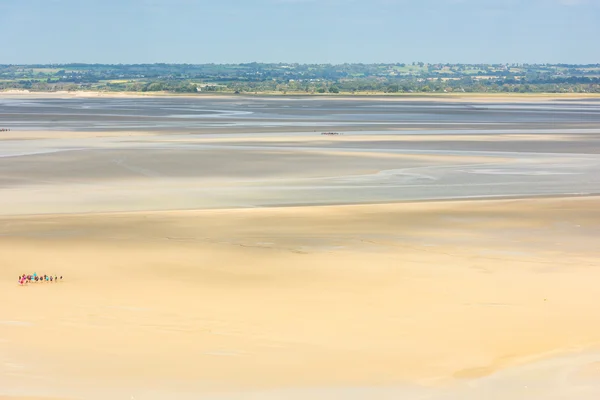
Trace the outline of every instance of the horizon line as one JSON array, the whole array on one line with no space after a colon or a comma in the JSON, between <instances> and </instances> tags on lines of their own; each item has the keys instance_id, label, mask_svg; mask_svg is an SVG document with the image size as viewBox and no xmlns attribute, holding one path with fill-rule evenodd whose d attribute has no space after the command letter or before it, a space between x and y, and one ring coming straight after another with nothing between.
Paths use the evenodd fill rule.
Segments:
<instances>
[{"instance_id":1,"label":"horizon line","mask_svg":"<svg viewBox=\"0 0 600 400\"><path fill-rule=\"evenodd\" d=\"M275 65L330 65L334 66L343 65L396 65L401 64L410 65L415 64L436 65L562 65L585 66L600 66L600 61L593 63L547 62L433 62L415 61L403 62L399 61L395 62L352 62L330 63L325 62L321 63L311 62L283 62L285 61L271 62L254 61L246 62L207 62L197 63L175 62L142 62L130 63L98 62L78 62L50 62L28 63L0 63L1 66L19 66L42 65L110 65L114 66L133 65L243 65L252 64Z\"/></svg>"}]
</instances>

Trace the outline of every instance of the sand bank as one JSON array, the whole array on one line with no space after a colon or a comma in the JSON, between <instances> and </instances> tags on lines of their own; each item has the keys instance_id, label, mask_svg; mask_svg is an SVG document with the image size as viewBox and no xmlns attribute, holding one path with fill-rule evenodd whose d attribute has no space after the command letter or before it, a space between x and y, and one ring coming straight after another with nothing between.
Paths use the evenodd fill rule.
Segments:
<instances>
[{"instance_id":1,"label":"sand bank","mask_svg":"<svg viewBox=\"0 0 600 400\"><path fill-rule=\"evenodd\" d=\"M351 95L347 94L315 94L309 95L304 93L292 94L282 94L277 92L258 94L247 93L239 94L226 93L220 94L208 94L204 93L192 94L157 92L150 93L130 92L69 91L49 92L35 92L27 90L8 90L0 92L0 97L63 98L95 98L99 97L108 98L162 98L167 97L216 99L223 98L244 98L271 99L276 100L284 98L297 98L327 100L357 100L362 101L370 99L375 99L381 101L401 101L405 100L414 101L486 102L542 102L564 100L577 100L596 99L600 98L600 94L592 93L566 93L562 94L550 93L534 93L530 94L524 93L474 93L470 94L460 93L449 93L413 94L409 93L395 94L388 94L380 93Z\"/></svg>"}]
</instances>

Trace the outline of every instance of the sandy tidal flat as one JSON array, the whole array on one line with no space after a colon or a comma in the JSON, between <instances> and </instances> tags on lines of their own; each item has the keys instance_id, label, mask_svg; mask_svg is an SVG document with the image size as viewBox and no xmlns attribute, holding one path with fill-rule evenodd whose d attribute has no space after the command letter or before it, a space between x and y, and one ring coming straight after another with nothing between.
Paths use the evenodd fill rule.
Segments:
<instances>
[{"instance_id":1,"label":"sandy tidal flat","mask_svg":"<svg viewBox=\"0 0 600 400\"><path fill-rule=\"evenodd\" d=\"M600 103L594 98L499 99L453 98L401 98L205 97L92 98L30 95L0 97L0 126L12 129L0 134L0 399L246 400L299 399L555 400L600 398L600 319L596 317L600 222ZM30 273L64 275L64 282L18 286L17 276ZM319 134L330 129L344 133L334 137Z\"/></svg>"},{"instance_id":2,"label":"sandy tidal flat","mask_svg":"<svg viewBox=\"0 0 600 400\"><path fill-rule=\"evenodd\" d=\"M497 399L564 398L576 385L585 399L600 394L597 382L600 357L593 354L600 344L600 319L595 318L599 257L596 240L600 218L597 198L268 209L29 217L17 216L0 219L0 261L5 277L0 283L0 386L6 394L94 399L125 398L229 398L322 398L396 398L400 395L428 396L433 399ZM18 287L15 279L20 273L33 271L64 274L65 282ZM527 385L537 387L539 397L528 396Z\"/></svg>"}]
</instances>

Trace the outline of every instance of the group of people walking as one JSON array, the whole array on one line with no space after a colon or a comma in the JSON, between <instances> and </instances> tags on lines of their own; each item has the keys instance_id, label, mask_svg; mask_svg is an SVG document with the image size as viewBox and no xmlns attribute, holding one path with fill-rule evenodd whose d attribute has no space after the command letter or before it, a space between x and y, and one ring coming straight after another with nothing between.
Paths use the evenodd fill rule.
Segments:
<instances>
[{"instance_id":1,"label":"group of people walking","mask_svg":"<svg viewBox=\"0 0 600 400\"><path fill-rule=\"evenodd\" d=\"M21 275L19 277L19 283L20 285L24 285L29 283L42 282L55 282L62 281L63 277L61 276L59 277L55 275L54 276L50 275L39 275L38 277L37 273L35 273L31 275L25 275L27 274Z\"/></svg>"},{"instance_id":2,"label":"group of people walking","mask_svg":"<svg viewBox=\"0 0 600 400\"><path fill-rule=\"evenodd\" d=\"M0 128L0 132L9 132L10 130L11 129L5 128Z\"/></svg>"}]
</instances>

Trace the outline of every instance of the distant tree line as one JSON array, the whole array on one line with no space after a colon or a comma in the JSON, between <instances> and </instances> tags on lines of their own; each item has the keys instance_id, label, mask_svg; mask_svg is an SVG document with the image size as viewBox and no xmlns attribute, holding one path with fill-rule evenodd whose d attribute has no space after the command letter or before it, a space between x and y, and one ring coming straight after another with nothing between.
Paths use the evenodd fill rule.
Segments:
<instances>
[{"instance_id":1,"label":"distant tree line","mask_svg":"<svg viewBox=\"0 0 600 400\"><path fill-rule=\"evenodd\" d=\"M95 64L25 65L0 65L0 89L23 89L35 91L90 90L111 91L192 93L199 92L260 93L302 93L313 94L360 93L479 92L483 93L506 92L533 93L600 93L600 64L575 65L561 64L432 64L421 62L387 64L276 64L254 63L232 64L145 64L123 65Z\"/></svg>"}]
</instances>

